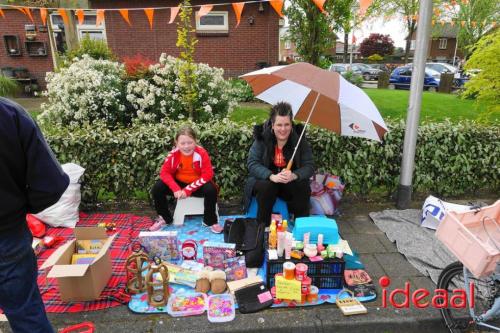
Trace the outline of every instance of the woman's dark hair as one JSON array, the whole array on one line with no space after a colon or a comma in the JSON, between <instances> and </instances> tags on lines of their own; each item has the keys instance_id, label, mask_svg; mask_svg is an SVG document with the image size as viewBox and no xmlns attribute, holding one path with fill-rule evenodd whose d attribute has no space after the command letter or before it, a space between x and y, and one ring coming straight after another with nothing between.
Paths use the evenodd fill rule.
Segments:
<instances>
[{"instance_id":1,"label":"woman's dark hair","mask_svg":"<svg viewBox=\"0 0 500 333\"><path fill-rule=\"evenodd\" d=\"M269 119L270 117L271 123L272 124L274 124L277 115L278 116L287 116L289 117L291 122L293 121L293 115L292 108L290 104L286 102L277 102L271 109Z\"/></svg>"}]
</instances>

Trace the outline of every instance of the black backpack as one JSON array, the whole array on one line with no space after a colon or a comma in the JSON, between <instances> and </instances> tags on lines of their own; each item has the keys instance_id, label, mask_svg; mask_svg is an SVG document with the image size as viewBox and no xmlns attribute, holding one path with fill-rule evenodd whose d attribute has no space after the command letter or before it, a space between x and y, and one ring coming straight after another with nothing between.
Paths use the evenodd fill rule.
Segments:
<instances>
[{"instance_id":1,"label":"black backpack","mask_svg":"<svg viewBox=\"0 0 500 333\"><path fill-rule=\"evenodd\" d=\"M237 218L233 220L226 220L224 227L224 241L227 243L232 243L236 244L236 250L245 256L245 262L247 267L252 268L257 268L261 267L265 255L264 240L265 228L264 224L258 223L256 219L252 218Z\"/></svg>"}]
</instances>

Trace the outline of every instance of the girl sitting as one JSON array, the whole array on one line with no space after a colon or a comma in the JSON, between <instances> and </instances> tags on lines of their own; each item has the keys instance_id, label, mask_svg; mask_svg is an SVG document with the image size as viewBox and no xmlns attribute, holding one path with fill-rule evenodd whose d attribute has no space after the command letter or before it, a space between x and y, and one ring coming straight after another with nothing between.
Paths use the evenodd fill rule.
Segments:
<instances>
[{"instance_id":1,"label":"girl sitting","mask_svg":"<svg viewBox=\"0 0 500 333\"><path fill-rule=\"evenodd\" d=\"M167 156L160 172L160 178L152 188L152 193L156 210L159 215L149 230L154 231L161 229L165 225L170 224L174 221L167 205L167 196L174 196L177 200L181 200L190 196L200 197L204 197L204 210L203 225L211 228L211 231L215 233L221 233L223 229L219 224L216 212L217 196L217 189L212 180L214 174L210 158L206 150L197 144L196 138L196 134L192 128L188 126L183 126L178 131L175 137L175 147Z\"/></svg>"}]
</instances>

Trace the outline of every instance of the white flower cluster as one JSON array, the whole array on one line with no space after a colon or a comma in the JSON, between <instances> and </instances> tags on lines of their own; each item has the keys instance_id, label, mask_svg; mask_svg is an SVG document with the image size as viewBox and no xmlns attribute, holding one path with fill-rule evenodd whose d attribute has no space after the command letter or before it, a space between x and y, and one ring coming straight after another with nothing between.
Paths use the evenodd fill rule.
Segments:
<instances>
[{"instance_id":1,"label":"white flower cluster","mask_svg":"<svg viewBox=\"0 0 500 333\"><path fill-rule=\"evenodd\" d=\"M127 78L122 64L107 60L97 60L85 55L81 59L77 59L68 67L56 72L47 74L47 91L43 93L48 97L48 102L42 105L43 113L39 118L41 122L66 126L79 126L96 122L103 122L110 127L129 124L134 119L142 123L157 123L167 119L182 119L188 117L188 110L182 97L184 93L179 77L182 60L162 54L159 63L149 66L148 73L141 78ZM197 120L204 121L215 117L224 118L237 104L231 84L223 78L223 70L203 64L196 64L194 71L194 83L195 98L192 106Z\"/></svg>"},{"instance_id":2,"label":"white flower cluster","mask_svg":"<svg viewBox=\"0 0 500 333\"><path fill-rule=\"evenodd\" d=\"M63 68L58 72L47 73L46 79L47 83L47 91L43 93L48 97L48 103L42 105L43 112L39 118L41 122L49 122L53 124L76 126L91 123L95 121L102 121L109 124L123 123L126 116L126 108L123 97L124 85L122 78L125 72L122 64L106 60L97 60L85 55L81 59L77 59L68 68Z\"/></svg>"},{"instance_id":3,"label":"white flower cluster","mask_svg":"<svg viewBox=\"0 0 500 333\"><path fill-rule=\"evenodd\" d=\"M126 98L137 111L137 119L142 122L158 122L165 118L176 119L182 119L188 116L188 111L181 97L183 92L179 76L179 70L182 64L182 60L162 54L159 63L150 66L151 77L130 82L127 86L127 93ZM198 119L209 119L215 116L223 117L235 107L237 103L233 96L230 83L223 78L223 70L211 67L205 64L196 64L194 75L195 79L193 83L196 94L193 107Z\"/></svg>"}]
</instances>

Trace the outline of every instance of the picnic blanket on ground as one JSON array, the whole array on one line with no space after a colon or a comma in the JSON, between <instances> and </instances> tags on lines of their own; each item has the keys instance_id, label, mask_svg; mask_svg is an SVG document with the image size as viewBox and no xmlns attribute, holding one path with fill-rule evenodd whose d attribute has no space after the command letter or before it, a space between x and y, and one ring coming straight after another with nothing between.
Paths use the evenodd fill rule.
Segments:
<instances>
[{"instance_id":1,"label":"picnic blanket on ground","mask_svg":"<svg viewBox=\"0 0 500 333\"><path fill-rule=\"evenodd\" d=\"M215 234L211 232L209 228L202 226L202 217L198 216L190 216L185 219L183 226L178 226L170 225L161 229L165 231L177 231L180 243L188 239L192 239L196 240L198 244L197 261L203 262L202 252L201 248L204 243L209 241L214 242L224 242L222 234ZM336 296L341 289L320 289L317 302L300 304L296 302L277 302L271 307L288 307L311 306L326 303L335 303ZM142 293L132 296L128 306L131 311L137 313L167 313L166 306L158 308L149 306L147 302L147 293ZM186 286L175 284L170 284L169 289L170 293L179 292L191 292L194 290ZM241 215L236 215L232 216L219 216L219 222L222 226L227 218L232 218L245 217ZM258 269L257 275L261 276L264 282L266 281L265 274L265 262L262 267ZM369 296L365 297L358 297L358 300L363 302L375 300L376 296ZM355 261L360 258L356 258L352 259Z\"/></svg>"},{"instance_id":2,"label":"picnic blanket on ground","mask_svg":"<svg viewBox=\"0 0 500 333\"><path fill-rule=\"evenodd\" d=\"M385 233L390 241L395 242L399 252L403 254L416 269L426 276L430 276L433 282L437 284L437 281L442 270L449 264L457 260L454 256L435 236L435 231L420 226L420 221L423 212L419 209L408 209L406 210L385 210L381 212L372 212L369 215L377 226Z\"/></svg>"},{"instance_id":3,"label":"picnic blanket on ground","mask_svg":"<svg viewBox=\"0 0 500 333\"><path fill-rule=\"evenodd\" d=\"M47 312L52 313L63 313L99 310L126 304L130 298L125 292L126 282L126 274L125 263L130 251L129 246L137 237L141 230L146 230L153 223L149 217L141 217L130 214L93 214L89 215L80 213L80 220L76 226L81 227L96 226L100 223L114 223L116 226L116 230L109 233L112 234L118 231L118 235L113 242L110 249L113 268L113 273L111 277L98 300L83 302L63 302L60 297L56 279L49 279L45 277L50 269L38 271L38 283ZM73 230L69 228L47 228L47 235L60 236L64 238L60 245L73 238ZM37 257L39 267L55 250L55 248L43 250Z\"/></svg>"}]
</instances>

